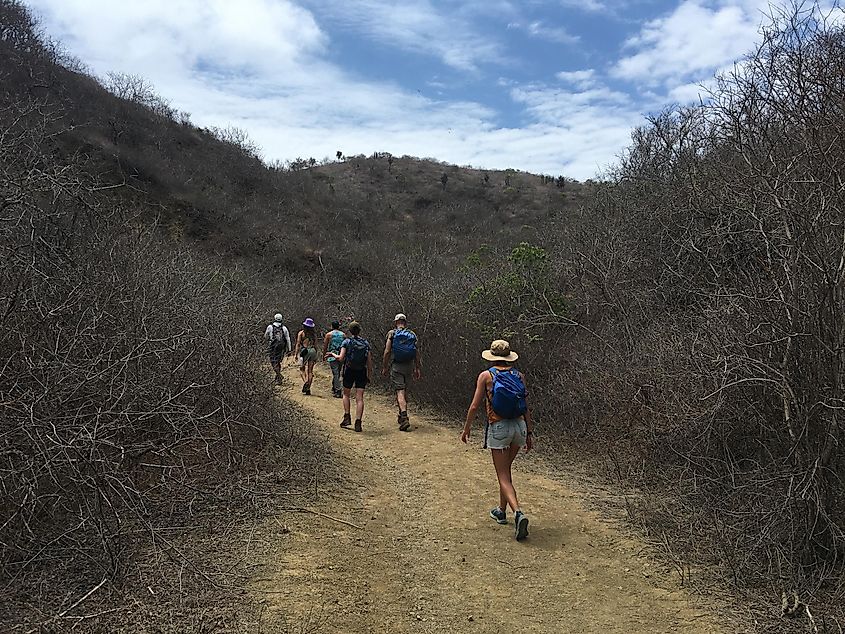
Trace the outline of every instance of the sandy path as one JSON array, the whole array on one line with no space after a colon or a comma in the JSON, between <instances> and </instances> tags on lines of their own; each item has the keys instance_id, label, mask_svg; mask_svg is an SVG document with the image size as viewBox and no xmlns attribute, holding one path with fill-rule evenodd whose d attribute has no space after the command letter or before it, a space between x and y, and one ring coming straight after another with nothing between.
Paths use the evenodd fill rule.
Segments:
<instances>
[{"instance_id":1,"label":"sandy path","mask_svg":"<svg viewBox=\"0 0 845 634\"><path fill-rule=\"evenodd\" d=\"M316 415L344 462L342 468L350 475L342 490L323 497L317 510L360 526L361 530L314 515L285 514L286 531L269 557L274 558L251 588L265 600L269 624L286 614L290 632L603 632L718 632L714 618L692 605L673 577L642 554L642 545L624 536L582 506L581 499L563 483L543 474L541 466L526 469L515 463L515 482L530 522L530 537L524 542L515 542L512 523L501 527L487 516L499 497L488 451L482 451L477 427L470 447L458 443L459 420L451 431L411 413L413 433L398 432L395 408L380 396L368 397L363 434L340 429L341 403L331 397L326 372L319 372L310 397L299 395L297 371L286 369L288 395Z\"/></svg>"}]
</instances>

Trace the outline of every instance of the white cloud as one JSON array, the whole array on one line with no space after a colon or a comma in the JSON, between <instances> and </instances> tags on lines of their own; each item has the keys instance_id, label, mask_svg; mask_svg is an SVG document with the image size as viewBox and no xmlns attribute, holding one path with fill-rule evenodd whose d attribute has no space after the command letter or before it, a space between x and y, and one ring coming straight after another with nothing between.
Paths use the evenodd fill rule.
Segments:
<instances>
[{"instance_id":1,"label":"white cloud","mask_svg":"<svg viewBox=\"0 0 845 634\"><path fill-rule=\"evenodd\" d=\"M572 34L562 27L551 26L546 24L542 21L537 20L528 23L512 22L507 25L507 29L516 29L523 30L531 36L563 44L573 44L579 41L580 37Z\"/></svg>"},{"instance_id":2,"label":"white cloud","mask_svg":"<svg viewBox=\"0 0 845 634\"><path fill-rule=\"evenodd\" d=\"M473 71L483 64L504 59L496 42L478 32L472 25L471 21L461 15L461 11L444 11L427 0L408 2L404 0L346 0L339 2L332 0L308 0L308 4L319 9L321 18L334 20L378 43L409 51L431 55L438 58L447 65L457 69ZM499 10L511 11L509 3L498 2Z\"/></svg>"},{"instance_id":3,"label":"white cloud","mask_svg":"<svg viewBox=\"0 0 845 634\"><path fill-rule=\"evenodd\" d=\"M643 123L642 112L657 109L668 101L690 102L698 92L695 83L748 49L756 38L755 0L738 0L728 7L727 0L685 0L670 14L646 24L624 49L624 58L611 66L609 79L600 67L558 72L552 85L529 83L513 77L487 80L488 87L510 97L522 121L503 126L501 113L473 100L436 100L416 91L421 86L455 93L456 77L464 79L493 63L507 64L495 34L483 33L473 17L486 6L483 0L471 0L451 11L445 0L411 2L366 0L240 0L146 0L142 2L116 2L112 0L28 0L46 19L45 26L98 74L115 71L139 74L149 79L175 107L192 113L197 125L242 126L263 148L266 159L333 156L338 149L348 154L388 151L398 155L432 156L450 162L489 168L515 168L585 179L608 165L629 143L631 127ZM329 25L355 33L362 46L385 46L384 56L400 50L436 59L461 73L431 67L412 90L391 82L362 78L365 68L346 70L333 60ZM522 16L508 0L495 0L496 14L483 14L503 27L510 22L534 36L570 42L573 36L558 26ZM593 0L545 0L595 12L607 8ZM632 84L612 80L616 77L631 78Z\"/></svg>"},{"instance_id":4,"label":"white cloud","mask_svg":"<svg viewBox=\"0 0 845 634\"><path fill-rule=\"evenodd\" d=\"M539 85L512 88L511 95L514 100L524 105L527 111L540 123L569 127L585 123L598 112L602 112L601 121L616 116L631 116L629 95L603 86L577 91Z\"/></svg>"},{"instance_id":5,"label":"white cloud","mask_svg":"<svg viewBox=\"0 0 845 634\"><path fill-rule=\"evenodd\" d=\"M194 66L213 66L225 71L258 72L273 68L291 69L305 56L318 52L325 46L326 38L309 12L286 0L240 0L237 4L222 0L199 2L192 0L149 0L116 4L110 0L30 0L32 7L47 17L51 30L57 29L76 53L92 66L118 59L131 72L154 65L178 70Z\"/></svg>"},{"instance_id":6,"label":"white cloud","mask_svg":"<svg viewBox=\"0 0 845 634\"><path fill-rule=\"evenodd\" d=\"M672 101L681 104L691 104L699 102L699 100L706 100L709 94L706 88L700 83L689 83L676 86L670 89L668 95Z\"/></svg>"},{"instance_id":7,"label":"white cloud","mask_svg":"<svg viewBox=\"0 0 845 634\"><path fill-rule=\"evenodd\" d=\"M587 88L595 84L596 80L594 69L583 69L585 70L571 71L562 71L557 73L556 77L562 81L580 88Z\"/></svg>"},{"instance_id":8,"label":"white cloud","mask_svg":"<svg viewBox=\"0 0 845 634\"><path fill-rule=\"evenodd\" d=\"M232 124L246 129L263 150L267 160L333 156L338 149L348 154L388 151L398 155L432 156L446 161L494 169L510 167L588 179L627 143L629 123L603 111L607 95L575 95L571 110L543 102L539 89L519 89L511 82L512 93L526 108L527 123L520 127L505 127L497 123L498 113L481 104L467 101L438 101L404 89L391 82L362 80L328 61L329 39L312 13L286 0L248 0L245 12L234 15L224 0L148 0L143 3L117 3L105 0L32 0L31 4L44 15L47 31L65 41L69 49L101 76L110 70L139 74L150 80L175 107L192 113L194 122L204 126ZM566 102L565 94L551 97Z\"/></svg>"},{"instance_id":9,"label":"white cloud","mask_svg":"<svg viewBox=\"0 0 845 634\"><path fill-rule=\"evenodd\" d=\"M654 83L659 80L678 83L685 79L708 76L715 69L740 57L751 49L758 37L758 31L762 16L758 11L750 9L758 2L746 2L746 6L738 6L736 2L711 6L702 0L684 0L671 14L646 23L638 34L626 41L625 48L636 52L619 60L611 71L613 75L622 79Z\"/></svg>"},{"instance_id":10,"label":"white cloud","mask_svg":"<svg viewBox=\"0 0 845 634\"><path fill-rule=\"evenodd\" d=\"M644 122L640 108L632 104L630 95L600 85L580 90L573 90L542 85L530 85L511 89L511 96L517 102L523 104L527 111L534 118L536 128L543 128L556 145L557 151L571 157L568 166L571 172L581 178L588 173L595 173L605 168L621 150L630 143L631 128Z\"/></svg>"},{"instance_id":11,"label":"white cloud","mask_svg":"<svg viewBox=\"0 0 845 634\"><path fill-rule=\"evenodd\" d=\"M593 12L606 11L607 7L605 3L599 0L559 0L561 5L568 8L574 8L586 11Z\"/></svg>"}]
</instances>

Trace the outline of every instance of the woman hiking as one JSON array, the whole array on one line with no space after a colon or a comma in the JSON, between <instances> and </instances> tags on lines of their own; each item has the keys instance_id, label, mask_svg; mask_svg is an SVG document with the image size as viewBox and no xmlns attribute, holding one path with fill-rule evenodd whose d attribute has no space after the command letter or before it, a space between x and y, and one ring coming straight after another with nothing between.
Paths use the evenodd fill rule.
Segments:
<instances>
[{"instance_id":1,"label":"woman hiking","mask_svg":"<svg viewBox=\"0 0 845 634\"><path fill-rule=\"evenodd\" d=\"M507 524L507 506L515 512L515 535L518 542L528 537L528 518L521 510L512 479L512 464L522 446L528 451L533 448L533 425L526 401L527 393L524 375L512 366L518 358L517 353L511 350L508 342L504 340L492 341L490 348L481 353L482 358L490 363L489 368L478 375L474 394L460 438L465 444L470 435L472 425L482 401L486 401L487 422L485 426L484 447L490 448L500 490L499 505L490 511L490 516L500 524Z\"/></svg>"},{"instance_id":2,"label":"woman hiking","mask_svg":"<svg viewBox=\"0 0 845 634\"><path fill-rule=\"evenodd\" d=\"M299 362L299 367L300 373L303 383L302 393L306 395L310 395L310 388L313 381L313 372L318 356L316 345L317 345L317 336L313 319L309 317L303 323L303 329L299 331L296 341L295 357Z\"/></svg>"},{"instance_id":3,"label":"woman hiking","mask_svg":"<svg viewBox=\"0 0 845 634\"><path fill-rule=\"evenodd\" d=\"M343 366L342 393L344 414L340 424L341 428L348 428L352 423L350 411L351 407L350 397L352 388L356 388L356 417L354 425L354 432L362 432L362 420L364 409L364 392L373 371L373 364L369 341L360 337L361 329L359 322L353 321L348 326L350 336L342 342L340 353L329 352L327 356L334 359Z\"/></svg>"}]
</instances>

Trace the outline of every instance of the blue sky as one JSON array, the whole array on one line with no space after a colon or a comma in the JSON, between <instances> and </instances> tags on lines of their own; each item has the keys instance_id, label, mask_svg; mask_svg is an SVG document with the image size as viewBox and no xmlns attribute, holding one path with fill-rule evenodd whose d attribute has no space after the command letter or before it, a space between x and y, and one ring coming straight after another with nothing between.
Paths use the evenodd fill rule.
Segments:
<instances>
[{"instance_id":1,"label":"blue sky","mask_svg":"<svg viewBox=\"0 0 845 634\"><path fill-rule=\"evenodd\" d=\"M48 0L28 0L50 35L59 39L99 77L110 71L144 75L175 108L189 112L198 126L237 126L247 130L268 160L334 156L338 149L348 155L386 151L487 168L512 168L584 179L600 174L627 146L631 128L668 104L698 100L700 86L754 47L769 7L768 0L357 0Z\"/></svg>"}]
</instances>

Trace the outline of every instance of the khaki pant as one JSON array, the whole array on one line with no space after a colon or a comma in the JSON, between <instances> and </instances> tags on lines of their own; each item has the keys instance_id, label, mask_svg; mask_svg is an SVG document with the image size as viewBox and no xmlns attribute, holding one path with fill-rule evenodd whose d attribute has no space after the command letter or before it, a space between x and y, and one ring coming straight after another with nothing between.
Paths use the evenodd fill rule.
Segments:
<instances>
[{"instance_id":1,"label":"khaki pant","mask_svg":"<svg viewBox=\"0 0 845 634\"><path fill-rule=\"evenodd\" d=\"M391 382L395 391L406 390L410 385L413 376L414 366L413 361L401 363L393 362L390 371L390 376Z\"/></svg>"}]
</instances>

